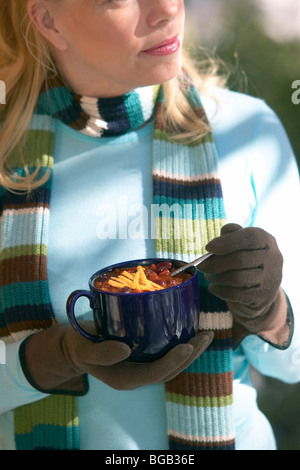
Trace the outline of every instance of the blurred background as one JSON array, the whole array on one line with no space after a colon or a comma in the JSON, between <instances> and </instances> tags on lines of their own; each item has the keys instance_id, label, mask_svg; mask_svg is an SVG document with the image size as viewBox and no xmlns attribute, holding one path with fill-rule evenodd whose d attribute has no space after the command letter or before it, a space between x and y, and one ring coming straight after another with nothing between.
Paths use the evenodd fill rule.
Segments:
<instances>
[{"instance_id":1,"label":"blurred background","mask_svg":"<svg viewBox=\"0 0 300 470\"><path fill-rule=\"evenodd\" d=\"M187 19L186 42L196 52L198 45L211 52L224 63L224 68L230 71L229 86L232 90L240 91L262 98L277 113L287 132L295 152L298 163L300 167L300 104L292 103L292 96L295 90L291 87L295 80L300 80L300 0L186 0ZM273 379L263 377L254 370L252 372L254 382L257 389L259 406L271 422L275 433L279 450L300 450L300 384L292 385L285 384Z\"/></svg>"},{"instance_id":2,"label":"blurred background","mask_svg":"<svg viewBox=\"0 0 300 470\"><path fill-rule=\"evenodd\" d=\"M293 82L300 79L300 0L186 0L187 19L186 42L195 48L199 45L207 49L224 62L231 72L229 83L230 88L263 98L279 116L288 134L300 165L300 105L295 105L292 101L292 95L295 91L292 87Z\"/></svg>"}]
</instances>

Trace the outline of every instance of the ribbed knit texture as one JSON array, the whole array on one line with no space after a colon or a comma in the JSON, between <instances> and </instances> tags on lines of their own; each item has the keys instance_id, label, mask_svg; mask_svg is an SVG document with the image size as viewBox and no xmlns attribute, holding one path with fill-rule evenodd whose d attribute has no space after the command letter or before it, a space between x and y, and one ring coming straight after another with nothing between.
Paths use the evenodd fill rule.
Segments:
<instances>
[{"instance_id":1,"label":"ribbed knit texture","mask_svg":"<svg viewBox=\"0 0 300 470\"><path fill-rule=\"evenodd\" d=\"M181 259L188 261L203 253L207 242L218 235L225 220L222 192L217 170L217 155L211 134L191 145L175 144L162 127L161 113L163 105L163 96L161 88L156 108L153 154L154 203L156 224L157 256ZM166 384L166 400L170 449L234 449L234 438L232 408L232 319L225 303L210 294L203 276L199 275L200 302L200 327L202 331L211 330L215 331L215 339L205 353L180 375ZM17 195L1 190L0 321L0 337L6 341L17 341L50 326L56 321L50 302L47 274L47 254L51 183L51 177L47 184L27 196ZM15 432L17 449L77 449L79 445L79 435L76 397L54 395L35 403L15 409ZM23 156L30 171L38 167L41 174L53 168L55 117L77 129L78 125L71 122L74 110L78 110L78 102L88 102L86 98L79 99L63 88L57 88L41 96L35 114L32 119L26 143L22 148ZM101 117L111 115L111 122L103 128L116 129L112 133L123 133L142 125L152 116L158 91L158 86L134 91L134 97L128 95L125 99L105 100L105 112L98 110ZM104 135L102 122L95 121L93 126L85 125L80 130L90 135ZM190 91L190 101L203 118L203 110L197 94L191 86ZM19 154L11 155L11 165L21 175L25 171L19 168ZM113 121L113 109L117 106L121 124ZM141 103L137 107L137 96ZM99 108L101 100L96 100Z\"/></svg>"},{"instance_id":2,"label":"ribbed knit texture","mask_svg":"<svg viewBox=\"0 0 300 470\"><path fill-rule=\"evenodd\" d=\"M159 86L139 88L129 93L119 97L111 98L97 98L81 96L72 93L64 87L54 88L42 94L39 99L38 109L40 112L50 114L72 128L92 137L110 137L124 134L143 125L153 117L153 112L154 106L159 90Z\"/></svg>"},{"instance_id":3,"label":"ribbed knit texture","mask_svg":"<svg viewBox=\"0 0 300 470\"><path fill-rule=\"evenodd\" d=\"M173 208L173 217L168 209L159 213L157 219L158 232L157 241L157 256L180 259L191 261L204 252L208 241L219 235L221 227L225 222L225 213L221 185L217 174L218 158L211 134L190 145L177 144L172 141L172 136L167 134L163 128L160 116L163 104L163 98L160 94L154 136L153 176L154 184L154 203L160 207ZM209 348L188 368L174 379L166 384L167 415L170 450L201 450L234 449L234 434L232 414L233 397L232 392L233 375L232 370L232 318L225 303L209 293L204 276L199 273L200 305L200 329L214 331L215 337ZM191 87L190 92L190 99L199 115L203 117L203 110L196 91Z\"/></svg>"},{"instance_id":4,"label":"ribbed knit texture","mask_svg":"<svg viewBox=\"0 0 300 470\"><path fill-rule=\"evenodd\" d=\"M52 395L47 398L19 408L15 413L15 434L16 448L20 450L79 450L79 425L78 416L77 399L71 397Z\"/></svg>"}]
</instances>

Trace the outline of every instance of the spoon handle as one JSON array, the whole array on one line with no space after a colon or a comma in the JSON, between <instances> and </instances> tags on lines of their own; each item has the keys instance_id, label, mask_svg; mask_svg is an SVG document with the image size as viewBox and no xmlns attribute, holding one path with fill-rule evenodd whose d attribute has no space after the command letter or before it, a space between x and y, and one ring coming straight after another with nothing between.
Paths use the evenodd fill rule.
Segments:
<instances>
[{"instance_id":1,"label":"spoon handle","mask_svg":"<svg viewBox=\"0 0 300 470\"><path fill-rule=\"evenodd\" d=\"M214 256L213 253L209 253L204 255L203 255L190 263L182 266L173 272L172 271L171 276L174 276L185 270L190 267L195 267L207 259L212 256Z\"/></svg>"}]
</instances>

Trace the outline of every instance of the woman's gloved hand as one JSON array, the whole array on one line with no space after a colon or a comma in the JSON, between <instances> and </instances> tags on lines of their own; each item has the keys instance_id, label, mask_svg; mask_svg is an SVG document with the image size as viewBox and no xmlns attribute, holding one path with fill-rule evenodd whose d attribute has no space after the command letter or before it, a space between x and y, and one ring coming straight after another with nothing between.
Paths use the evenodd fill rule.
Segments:
<instances>
[{"instance_id":1,"label":"woman's gloved hand","mask_svg":"<svg viewBox=\"0 0 300 470\"><path fill-rule=\"evenodd\" d=\"M90 374L114 389L121 390L131 390L141 386L169 381L192 363L196 358L202 354L212 341L214 334L210 332L199 334L185 344L180 344L167 353L163 358L148 364L137 364L124 361L131 355L131 349L124 343L116 341L105 341L101 343L95 343L85 338L67 324L56 324L48 329L33 335L22 343L20 351L21 363L25 374L29 382L37 389L46 393L71 393L80 395L86 393L86 374Z\"/></svg>"},{"instance_id":2,"label":"woman's gloved hand","mask_svg":"<svg viewBox=\"0 0 300 470\"><path fill-rule=\"evenodd\" d=\"M260 334L271 342L284 343L289 339L289 325L287 319L287 299L280 287L282 278L283 258L274 237L262 229L253 227L244 228L236 224L226 224L221 231L221 236L214 239L206 246L207 251L216 255L204 261L199 268L205 275L206 279L210 282L209 289L211 293L226 301L228 307L234 318L234 340L237 345L248 333Z\"/></svg>"}]
</instances>

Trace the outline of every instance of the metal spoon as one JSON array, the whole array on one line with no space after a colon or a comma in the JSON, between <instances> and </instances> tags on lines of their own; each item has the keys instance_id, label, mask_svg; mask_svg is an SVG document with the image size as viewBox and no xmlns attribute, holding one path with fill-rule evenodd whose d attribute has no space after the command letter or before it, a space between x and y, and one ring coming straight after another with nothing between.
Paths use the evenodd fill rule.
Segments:
<instances>
[{"instance_id":1,"label":"metal spoon","mask_svg":"<svg viewBox=\"0 0 300 470\"><path fill-rule=\"evenodd\" d=\"M173 272L172 271L171 276L174 276L185 270L190 267L195 267L207 259L212 256L214 256L213 253L209 253L204 255L203 255L190 263L182 266Z\"/></svg>"}]
</instances>

